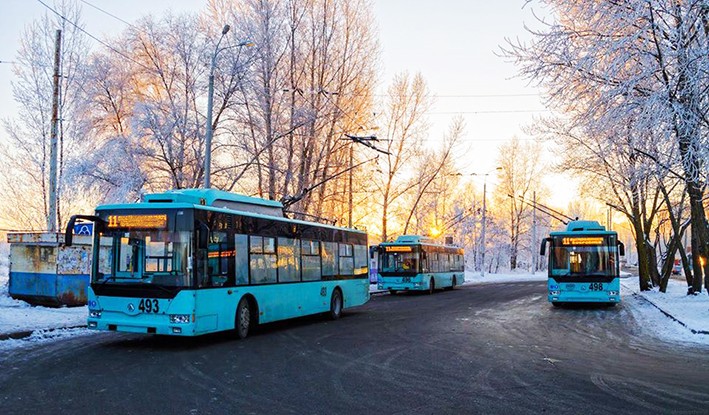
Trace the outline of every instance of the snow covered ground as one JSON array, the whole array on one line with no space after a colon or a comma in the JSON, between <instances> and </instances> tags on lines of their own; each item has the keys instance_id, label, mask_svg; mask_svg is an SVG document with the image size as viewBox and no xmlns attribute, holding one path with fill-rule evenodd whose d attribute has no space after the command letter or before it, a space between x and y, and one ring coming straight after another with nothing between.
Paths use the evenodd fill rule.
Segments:
<instances>
[{"instance_id":1,"label":"snow covered ground","mask_svg":"<svg viewBox=\"0 0 709 415\"><path fill-rule=\"evenodd\" d=\"M705 294L694 296L686 296L686 285L681 281L671 280L667 293L663 294L655 291L642 293L638 292L636 279L627 277L622 280L622 305L630 310L643 329L664 340L685 343L709 344L709 330L709 297ZM51 341L70 336L90 335L94 333L84 328L87 312L87 307L58 308L35 307L21 301L11 299L8 294L8 244L0 244L0 350ZM487 274L482 278L478 273L466 272L466 284L487 284L530 281L546 281L546 273L531 274L527 273ZM377 292L375 284L370 287L372 292ZM12 334L22 338L8 338Z\"/></svg>"}]
</instances>

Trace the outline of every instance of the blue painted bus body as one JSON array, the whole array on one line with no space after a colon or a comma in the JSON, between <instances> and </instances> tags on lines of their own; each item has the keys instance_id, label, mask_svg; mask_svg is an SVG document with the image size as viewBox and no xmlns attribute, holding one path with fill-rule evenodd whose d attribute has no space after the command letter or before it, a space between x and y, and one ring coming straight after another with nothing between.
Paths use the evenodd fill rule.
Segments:
<instances>
[{"instance_id":1,"label":"blue painted bus body","mask_svg":"<svg viewBox=\"0 0 709 415\"><path fill-rule=\"evenodd\" d=\"M383 243L378 246L378 289L387 290L392 294L398 291L431 291L441 288L453 288L464 283L465 279L464 266L464 250L458 246L436 244L425 238L417 235L401 235L396 241Z\"/></svg>"},{"instance_id":2,"label":"blue painted bus body","mask_svg":"<svg viewBox=\"0 0 709 415\"><path fill-rule=\"evenodd\" d=\"M361 305L369 300L369 285L366 279L343 281L328 281L266 286L257 286L192 290L181 290L173 299L158 299L158 313L146 313L139 310L142 297L97 296L90 287L89 292L89 303L90 315L88 320L89 328L97 330L187 336L192 336L221 331L233 330L235 326L234 318L238 301L242 296L252 296L258 306L259 324L328 312L333 289L338 288L342 290L345 309ZM186 322L177 322L172 316L189 316Z\"/></svg>"},{"instance_id":3,"label":"blue painted bus body","mask_svg":"<svg viewBox=\"0 0 709 415\"><path fill-rule=\"evenodd\" d=\"M248 322L259 324L320 313L334 313L366 303L369 299L367 236L363 231L289 219L278 215L282 210L280 203L212 190L188 189L147 196L142 203L98 206L95 216L79 217L96 222L91 283L88 290L88 328L123 332L193 336L238 328L239 310L243 301L248 304Z\"/></svg>"},{"instance_id":4,"label":"blue painted bus body","mask_svg":"<svg viewBox=\"0 0 709 415\"><path fill-rule=\"evenodd\" d=\"M623 244L618 241L617 232L608 231L596 221L582 221L576 220L569 223L564 231L551 232L549 237L542 242L541 254L544 255L548 243L550 247L548 263L548 280L547 287L548 301L555 305L572 302L617 304L621 301L619 271L619 253L623 255Z\"/></svg>"}]
</instances>

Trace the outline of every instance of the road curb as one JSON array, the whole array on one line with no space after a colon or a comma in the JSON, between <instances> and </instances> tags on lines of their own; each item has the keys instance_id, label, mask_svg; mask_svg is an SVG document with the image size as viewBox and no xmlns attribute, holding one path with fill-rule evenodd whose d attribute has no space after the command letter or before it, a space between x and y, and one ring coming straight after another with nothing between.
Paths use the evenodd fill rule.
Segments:
<instances>
[{"instance_id":1,"label":"road curb","mask_svg":"<svg viewBox=\"0 0 709 415\"><path fill-rule=\"evenodd\" d=\"M677 318L670 313L663 309L648 298L636 292L633 292L633 296L640 298L644 300L651 305L657 309L666 316L678 323L689 330L694 334L709 335L709 331L701 330L696 330L688 326L688 325Z\"/></svg>"},{"instance_id":2,"label":"road curb","mask_svg":"<svg viewBox=\"0 0 709 415\"><path fill-rule=\"evenodd\" d=\"M32 330L27 330L8 333L0 333L0 341L11 340L18 340L30 337L30 336L36 332L46 332L50 333L59 330L69 329L86 328L86 325L80 325L76 326L71 326L51 328L47 328Z\"/></svg>"}]
</instances>

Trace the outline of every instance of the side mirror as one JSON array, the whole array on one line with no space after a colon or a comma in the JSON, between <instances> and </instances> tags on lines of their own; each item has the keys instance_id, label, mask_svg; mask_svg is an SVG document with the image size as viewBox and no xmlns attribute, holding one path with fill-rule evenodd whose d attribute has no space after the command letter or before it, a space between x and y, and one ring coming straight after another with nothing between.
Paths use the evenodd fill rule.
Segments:
<instances>
[{"instance_id":1,"label":"side mirror","mask_svg":"<svg viewBox=\"0 0 709 415\"><path fill-rule=\"evenodd\" d=\"M72 246L73 242L73 234L75 225L77 219L87 220L93 222L95 225L94 233L100 233L104 232L106 223L104 220L97 216L89 215L73 215L69 220L66 227L65 232L65 246Z\"/></svg>"},{"instance_id":2,"label":"side mirror","mask_svg":"<svg viewBox=\"0 0 709 415\"><path fill-rule=\"evenodd\" d=\"M546 251L546 246L548 242L551 242L551 238L545 238L542 242L540 248L540 256L544 256Z\"/></svg>"},{"instance_id":3,"label":"side mirror","mask_svg":"<svg viewBox=\"0 0 709 415\"><path fill-rule=\"evenodd\" d=\"M621 242L619 241L617 242L618 246L619 255L621 256L625 256L625 251L624 244Z\"/></svg>"}]
</instances>

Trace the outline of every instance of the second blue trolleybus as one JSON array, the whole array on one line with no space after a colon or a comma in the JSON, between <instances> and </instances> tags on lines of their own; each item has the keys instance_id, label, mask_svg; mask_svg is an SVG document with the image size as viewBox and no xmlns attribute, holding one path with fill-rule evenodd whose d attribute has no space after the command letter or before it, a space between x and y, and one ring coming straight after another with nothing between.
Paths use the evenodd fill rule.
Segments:
<instances>
[{"instance_id":1,"label":"second blue trolleybus","mask_svg":"<svg viewBox=\"0 0 709 415\"><path fill-rule=\"evenodd\" d=\"M596 221L582 221L576 220L569 223L564 231L551 232L549 237L542 242L540 255L545 255L546 245L550 244L550 252L548 262L548 300L555 306L568 302L604 303L614 305L620 302L619 255L624 255L624 245L619 241L616 231L608 231Z\"/></svg>"},{"instance_id":2,"label":"second blue trolleybus","mask_svg":"<svg viewBox=\"0 0 709 415\"><path fill-rule=\"evenodd\" d=\"M464 250L458 246L437 244L421 236L415 235L401 235L393 242L382 243L377 247L378 257L378 289L388 290L391 294L395 294L399 291L427 291L432 294L435 289L442 288L452 289L458 285L462 285L465 279L464 270Z\"/></svg>"},{"instance_id":3,"label":"second blue trolleybus","mask_svg":"<svg viewBox=\"0 0 709 415\"><path fill-rule=\"evenodd\" d=\"M240 338L246 337L254 325L318 313L326 313L338 319L343 309L364 304L369 298L367 234L362 231L285 218L281 203L214 190L186 189L145 196L142 203L99 206L93 216L74 215L67 226L66 240L70 245L75 222L80 219L94 222L93 262L88 290L88 328L98 330L188 336L231 330Z\"/></svg>"}]
</instances>

